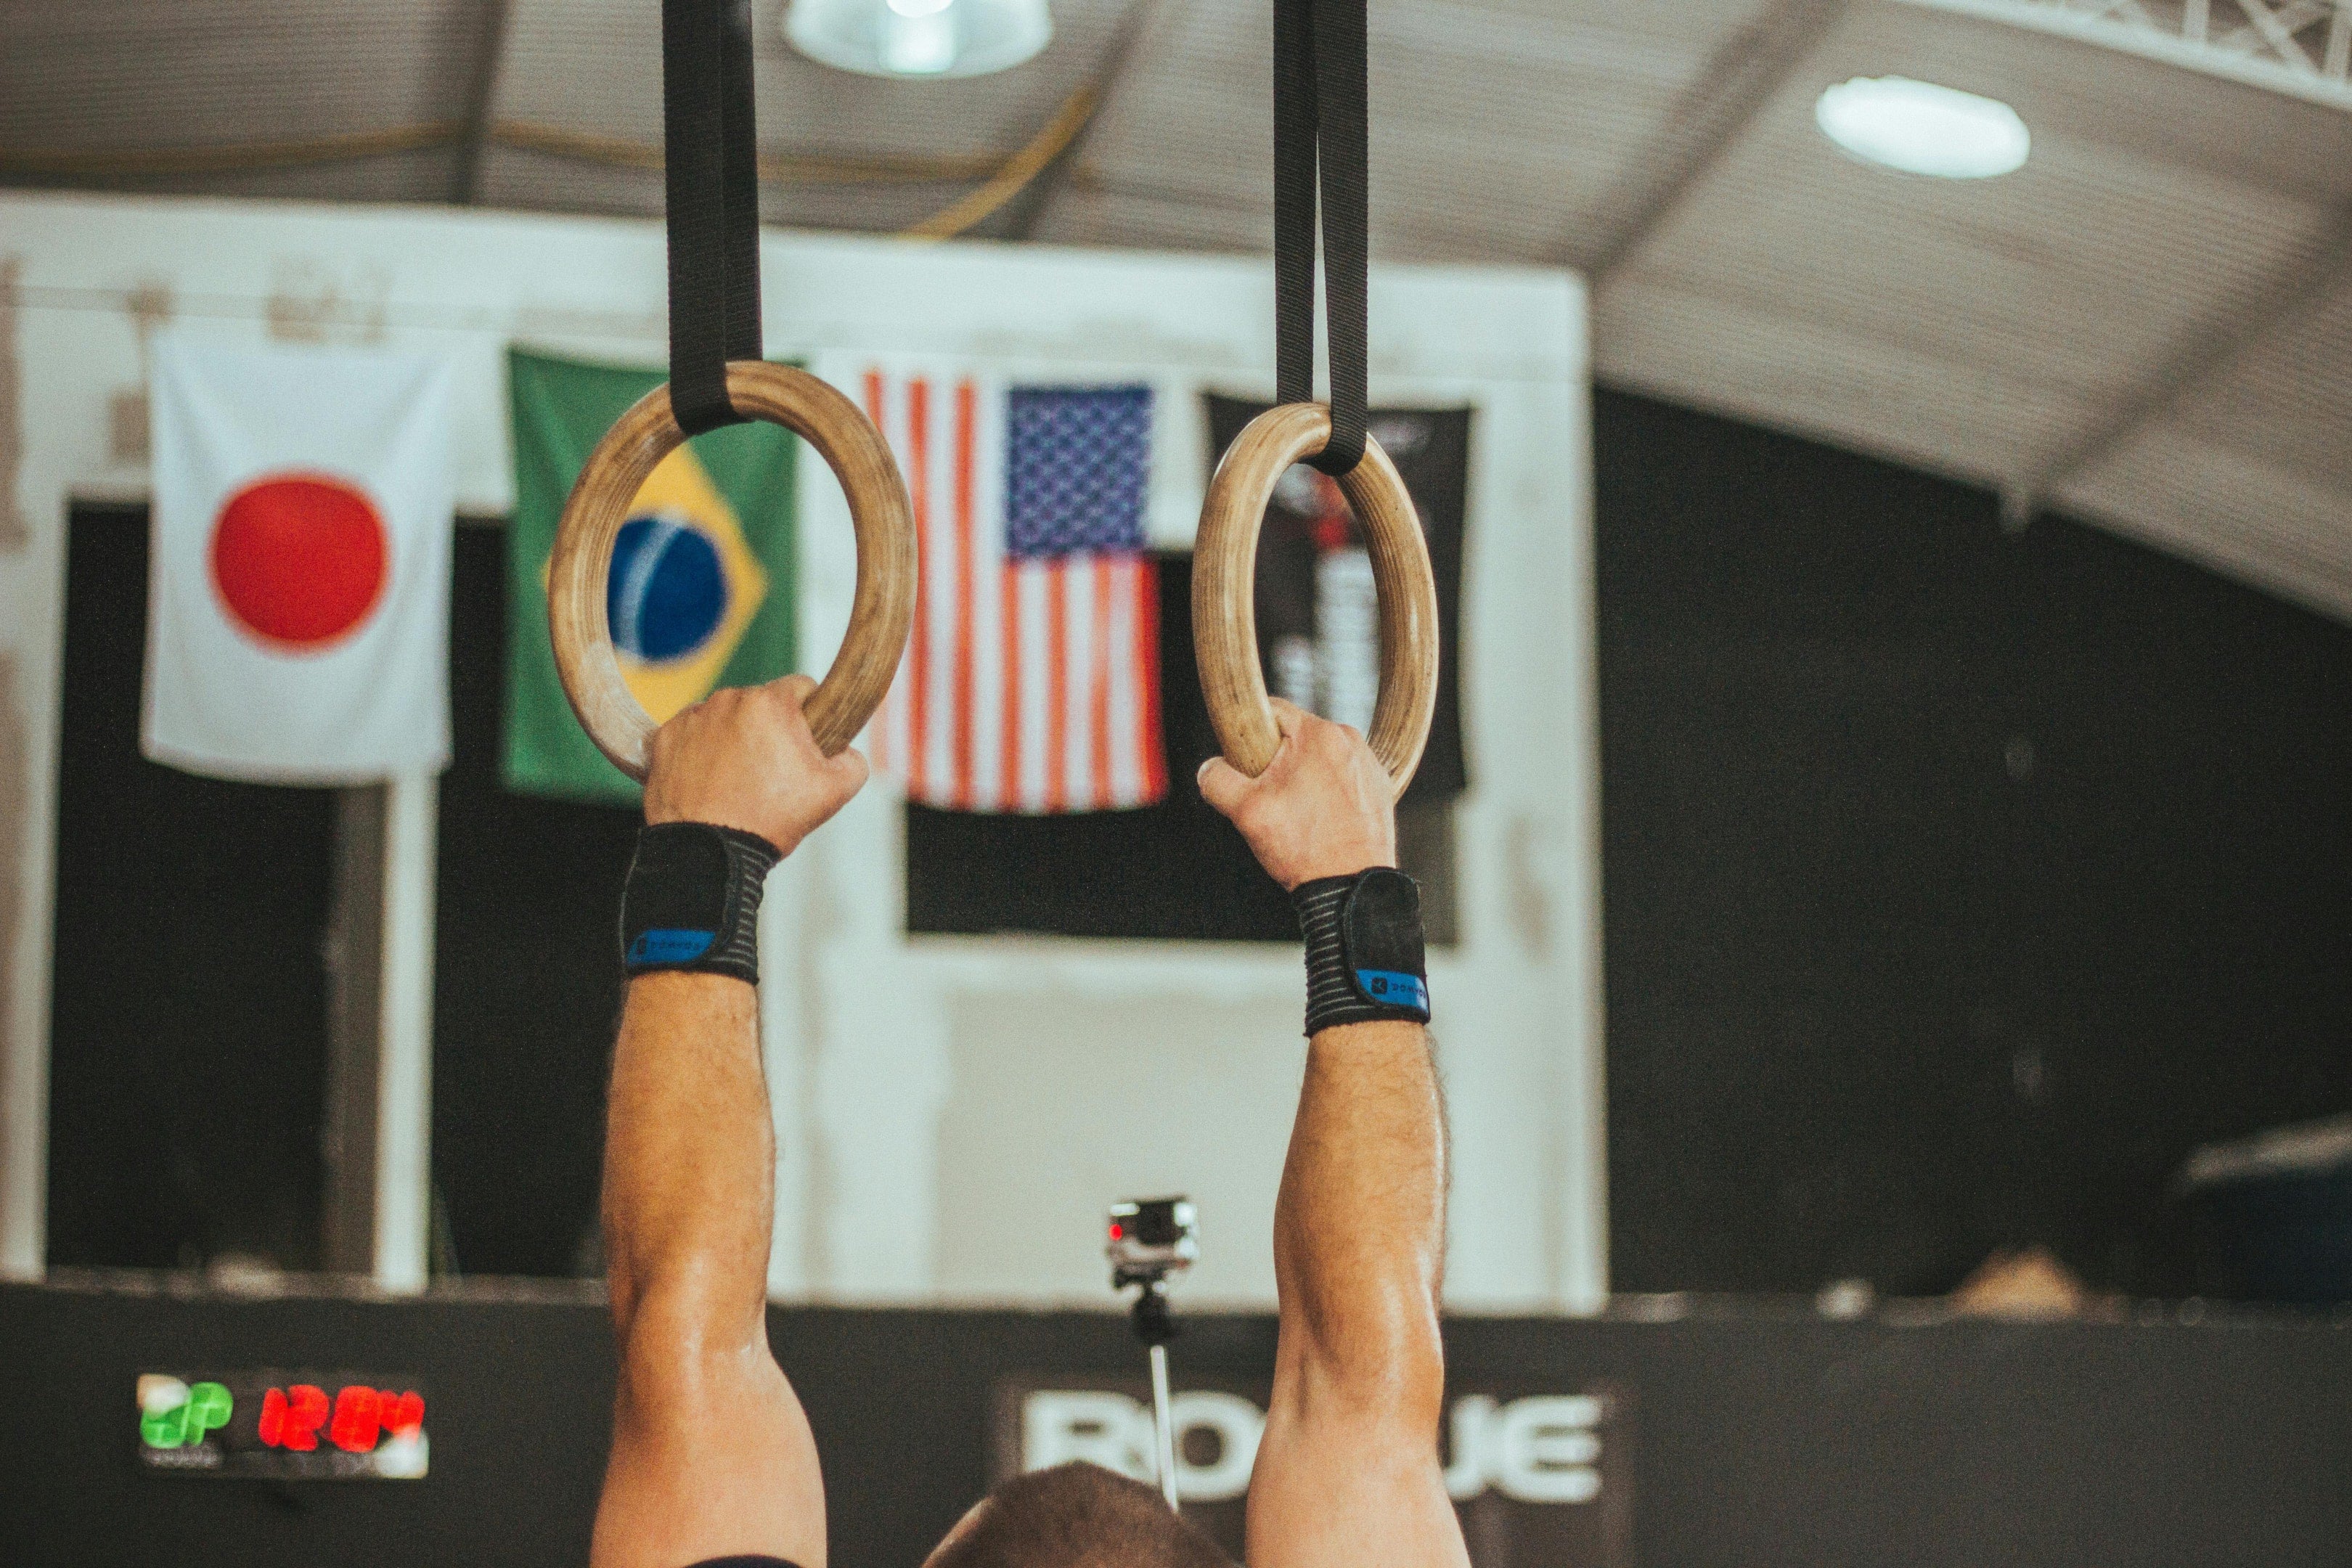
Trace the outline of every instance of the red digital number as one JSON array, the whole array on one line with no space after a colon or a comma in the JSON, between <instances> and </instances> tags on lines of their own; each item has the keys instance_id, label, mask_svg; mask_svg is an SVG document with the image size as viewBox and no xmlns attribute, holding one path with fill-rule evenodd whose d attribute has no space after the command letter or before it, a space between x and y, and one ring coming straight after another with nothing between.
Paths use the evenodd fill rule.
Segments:
<instances>
[{"instance_id":1,"label":"red digital number","mask_svg":"<svg viewBox=\"0 0 2352 1568\"><path fill-rule=\"evenodd\" d=\"M406 1436L421 1429L425 1406L422 1394L413 1390L399 1394L353 1384L339 1391L331 1405L325 1391L314 1385L296 1385L289 1389L269 1388L264 1392L258 1422L258 1437L265 1446L302 1452L315 1451L322 1426L336 1447L347 1452L366 1453L374 1449L380 1436Z\"/></svg>"},{"instance_id":2,"label":"red digital number","mask_svg":"<svg viewBox=\"0 0 2352 1568\"><path fill-rule=\"evenodd\" d=\"M420 1394L413 1390L405 1392L396 1398L387 1390L381 1394L379 1418L386 1433L395 1437L412 1435L421 1427L425 1414L425 1401Z\"/></svg>"},{"instance_id":3,"label":"red digital number","mask_svg":"<svg viewBox=\"0 0 2352 1568\"><path fill-rule=\"evenodd\" d=\"M284 1412L279 1424L279 1446L290 1451L308 1452L318 1447L318 1432L329 1420L331 1406L324 1390L315 1385L299 1384L286 1390ZM265 1394L265 1417L268 1401Z\"/></svg>"},{"instance_id":4,"label":"red digital number","mask_svg":"<svg viewBox=\"0 0 2352 1568\"><path fill-rule=\"evenodd\" d=\"M381 1397L376 1390L362 1385L351 1385L341 1390L336 1396L330 1436L336 1447L349 1453L365 1453L374 1448L379 1435Z\"/></svg>"}]
</instances>

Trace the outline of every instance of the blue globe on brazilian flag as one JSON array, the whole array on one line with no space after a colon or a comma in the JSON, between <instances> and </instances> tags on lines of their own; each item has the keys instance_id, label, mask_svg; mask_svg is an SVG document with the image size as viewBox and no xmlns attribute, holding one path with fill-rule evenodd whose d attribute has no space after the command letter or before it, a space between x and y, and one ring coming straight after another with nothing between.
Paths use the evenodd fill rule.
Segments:
<instances>
[{"instance_id":1,"label":"blue globe on brazilian flag","mask_svg":"<svg viewBox=\"0 0 2352 1568\"><path fill-rule=\"evenodd\" d=\"M740 519L690 446L667 456L643 484L615 542L607 584L607 617L625 679L649 714L659 722L699 700L715 688L769 593L769 574L746 542Z\"/></svg>"},{"instance_id":2,"label":"blue globe on brazilian flag","mask_svg":"<svg viewBox=\"0 0 2352 1568\"><path fill-rule=\"evenodd\" d=\"M653 719L665 720L717 688L772 679L795 668L793 582L794 437L772 425L746 424L708 433L668 456L645 481L617 537L607 584L607 618L625 679ZM605 760L580 729L557 679L546 619L546 568L564 500L589 452L618 414L663 380L662 372L590 364L516 350L509 353L517 500L509 536L509 697L504 775L511 790L577 799L634 803L639 789Z\"/></svg>"}]
</instances>

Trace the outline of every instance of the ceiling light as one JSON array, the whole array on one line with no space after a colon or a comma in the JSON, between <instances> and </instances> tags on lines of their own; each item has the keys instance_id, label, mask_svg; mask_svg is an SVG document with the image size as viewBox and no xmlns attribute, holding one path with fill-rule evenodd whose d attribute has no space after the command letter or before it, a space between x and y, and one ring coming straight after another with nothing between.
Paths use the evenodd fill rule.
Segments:
<instances>
[{"instance_id":1,"label":"ceiling light","mask_svg":"<svg viewBox=\"0 0 2352 1568\"><path fill-rule=\"evenodd\" d=\"M1822 132L1843 149L1862 158L1905 172L1949 178L1983 178L2011 173L2026 162L2031 143L2029 129L2011 106L1996 100L1903 77L1855 78L1826 89L1816 104L1816 121Z\"/></svg>"},{"instance_id":2,"label":"ceiling light","mask_svg":"<svg viewBox=\"0 0 2352 1568\"><path fill-rule=\"evenodd\" d=\"M784 20L784 37L799 51L826 65L863 74L902 77L968 77L1006 69L1035 56L1052 37L1052 23L1045 0L793 0Z\"/></svg>"}]
</instances>

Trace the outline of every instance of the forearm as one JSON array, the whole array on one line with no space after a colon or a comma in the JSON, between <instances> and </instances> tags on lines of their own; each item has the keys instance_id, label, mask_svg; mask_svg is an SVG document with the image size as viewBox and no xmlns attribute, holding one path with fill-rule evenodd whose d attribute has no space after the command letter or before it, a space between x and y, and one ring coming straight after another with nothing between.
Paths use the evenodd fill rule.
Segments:
<instances>
[{"instance_id":1,"label":"forearm","mask_svg":"<svg viewBox=\"0 0 2352 1568\"><path fill-rule=\"evenodd\" d=\"M611 1079L603 1205L608 1277L619 1354L613 1443L592 1544L593 1568L658 1568L756 1554L825 1568L824 1488L813 1434L765 1336L765 1289L773 1208L773 1132L759 1043L754 874L761 876L856 794L866 773L857 752L824 756L803 713L815 682L796 675L766 686L722 689L671 718L647 742L646 825L623 900L622 944L630 980Z\"/></svg>"},{"instance_id":2,"label":"forearm","mask_svg":"<svg viewBox=\"0 0 2352 1568\"><path fill-rule=\"evenodd\" d=\"M661 1568L757 1552L814 1568L826 1563L823 1486L814 1440L794 1394L770 1351L764 1330L765 1279L772 1208L772 1134L759 1053L754 988L737 978L660 972L631 981L612 1076L604 1199L608 1271L619 1353L614 1440L590 1552L593 1568Z\"/></svg>"},{"instance_id":3,"label":"forearm","mask_svg":"<svg viewBox=\"0 0 2352 1568\"><path fill-rule=\"evenodd\" d=\"M1314 1036L1276 1213L1276 1264L1281 1316L1279 1360L1297 1397L1339 1406L1335 1414L1434 1426L1443 1391L1443 1355L1438 1331L1438 1300L1444 1257L1446 1159L1443 1104L1425 1030L1417 1024L1379 1021L1327 1029Z\"/></svg>"},{"instance_id":4,"label":"forearm","mask_svg":"<svg viewBox=\"0 0 2352 1568\"><path fill-rule=\"evenodd\" d=\"M724 1353L765 1345L763 1318L772 1204L773 1134L759 1047L755 990L741 981L705 974L655 973L630 982L611 1079L603 1205L609 1287L618 1338L625 1350L646 1314L659 1315L659 1336L673 1353Z\"/></svg>"},{"instance_id":5,"label":"forearm","mask_svg":"<svg viewBox=\"0 0 2352 1568\"><path fill-rule=\"evenodd\" d=\"M1268 874L1294 896L1305 938L1309 1044L1301 1095L1276 1208L1275 1246L1280 1322L1274 1390L1250 1484L1246 1561L1274 1568L1470 1568L1435 1441L1445 1383L1438 1310L1444 1239L1446 1149L1442 1100L1424 1026L1428 1011L1417 893L1395 870L1394 780L1356 731L1276 702L1281 745L1255 779L1212 757L1198 774L1203 798L1234 823Z\"/></svg>"}]
</instances>

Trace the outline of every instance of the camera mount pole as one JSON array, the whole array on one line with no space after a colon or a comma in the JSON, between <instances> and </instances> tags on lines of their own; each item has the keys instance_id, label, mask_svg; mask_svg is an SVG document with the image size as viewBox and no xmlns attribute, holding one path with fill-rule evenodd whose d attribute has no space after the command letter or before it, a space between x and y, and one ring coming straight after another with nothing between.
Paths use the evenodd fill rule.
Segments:
<instances>
[{"instance_id":1,"label":"camera mount pole","mask_svg":"<svg viewBox=\"0 0 2352 1568\"><path fill-rule=\"evenodd\" d=\"M1173 1512L1179 1508L1174 1428L1166 1347L1176 1332L1164 1289L1171 1275L1188 1268L1198 1258L1195 1206L1189 1199L1179 1196L1114 1203L1109 1211L1108 1256L1112 1266L1113 1290L1139 1288L1130 1319L1135 1334L1149 1349L1153 1394L1156 1468L1163 1498Z\"/></svg>"},{"instance_id":2,"label":"camera mount pole","mask_svg":"<svg viewBox=\"0 0 2352 1568\"><path fill-rule=\"evenodd\" d=\"M1162 1494L1172 1511L1178 1509L1171 1398L1168 1368L1167 1342L1174 1337L1175 1330L1160 1277L1143 1276L1134 1281L1142 1286L1132 1310L1131 1324L1137 1335L1149 1348L1153 1398L1157 1471Z\"/></svg>"}]
</instances>

